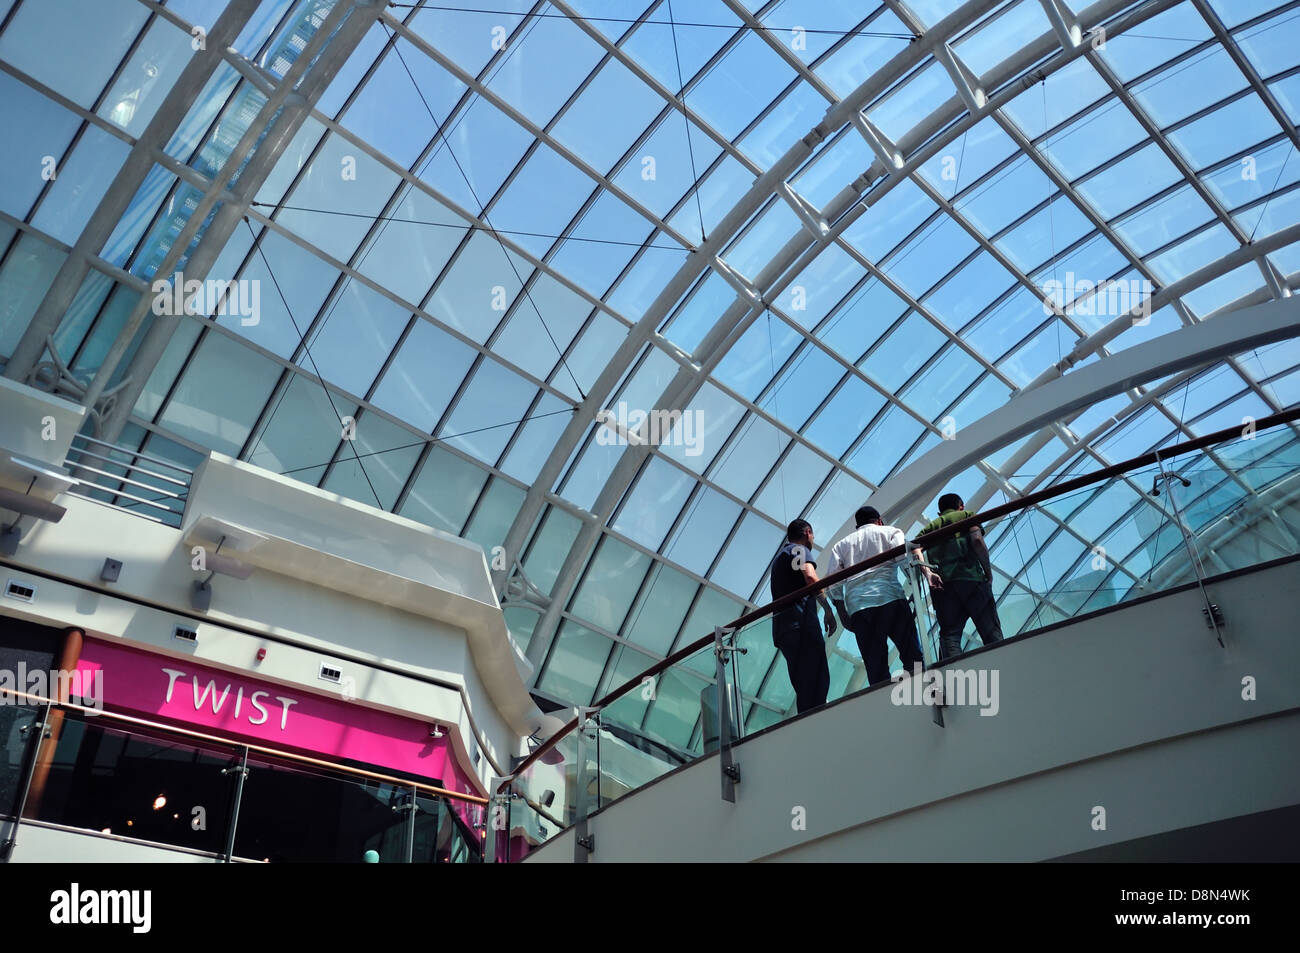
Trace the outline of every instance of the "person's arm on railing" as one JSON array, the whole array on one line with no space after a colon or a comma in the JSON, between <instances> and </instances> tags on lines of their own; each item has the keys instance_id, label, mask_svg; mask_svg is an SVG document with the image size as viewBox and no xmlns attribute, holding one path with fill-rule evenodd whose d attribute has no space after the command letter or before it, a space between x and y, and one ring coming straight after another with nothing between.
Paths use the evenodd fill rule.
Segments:
<instances>
[{"instance_id":1,"label":"person's arm on railing","mask_svg":"<svg viewBox=\"0 0 1300 953\"><path fill-rule=\"evenodd\" d=\"M835 633L837 629L837 624L834 610L824 591L818 595L818 600L822 608L824 616L824 623L826 631L826 638L831 638Z\"/></svg>"},{"instance_id":2,"label":"person's arm on railing","mask_svg":"<svg viewBox=\"0 0 1300 953\"><path fill-rule=\"evenodd\" d=\"M816 592L816 599L823 609L826 637L830 638L836 630L836 623L831 604L827 597L825 589ZM806 585L812 585L820 581L814 564L810 561L802 561L801 569ZM832 566L835 558L832 554Z\"/></svg>"},{"instance_id":3,"label":"person's arm on railing","mask_svg":"<svg viewBox=\"0 0 1300 953\"><path fill-rule=\"evenodd\" d=\"M840 622L846 629L850 629L849 616L845 602L846 590L845 583L836 583L823 590L823 595L829 594L830 598ZM840 558L840 551L838 545L831 547L829 551L828 575L833 574L844 567ZM832 634L833 630L828 630L828 637ZM826 608L824 600L822 608Z\"/></svg>"},{"instance_id":4,"label":"person's arm on railing","mask_svg":"<svg viewBox=\"0 0 1300 953\"><path fill-rule=\"evenodd\" d=\"M911 553L920 566L928 583L933 590L941 590L943 586L941 575L928 565L925 559L923 546L919 543L920 537L912 543Z\"/></svg>"},{"instance_id":5,"label":"person's arm on railing","mask_svg":"<svg viewBox=\"0 0 1300 953\"><path fill-rule=\"evenodd\" d=\"M991 582L993 578L990 556L981 526L974 526L969 529L968 534L972 549L985 574L986 580Z\"/></svg>"},{"instance_id":6,"label":"person's arm on railing","mask_svg":"<svg viewBox=\"0 0 1300 953\"><path fill-rule=\"evenodd\" d=\"M832 601L841 624L847 629L850 628L850 614L848 613L846 604L844 599L832 599Z\"/></svg>"}]
</instances>

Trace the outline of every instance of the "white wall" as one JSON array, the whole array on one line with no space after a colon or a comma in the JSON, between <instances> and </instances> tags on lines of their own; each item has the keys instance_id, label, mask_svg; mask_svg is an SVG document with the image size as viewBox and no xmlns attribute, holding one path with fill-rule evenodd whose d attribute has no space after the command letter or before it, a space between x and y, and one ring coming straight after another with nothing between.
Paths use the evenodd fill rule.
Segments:
<instances>
[{"instance_id":1,"label":"white wall","mask_svg":"<svg viewBox=\"0 0 1300 953\"><path fill-rule=\"evenodd\" d=\"M132 839L94 833L73 831L24 822L17 831L15 844L10 863L182 863L205 864L220 862L218 858L196 852L145 843Z\"/></svg>"},{"instance_id":2,"label":"white wall","mask_svg":"<svg viewBox=\"0 0 1300 953\"><path fill-rule=\"evenodd\" d=\"M183 529L171 528L67 492L57 498L68 511L59 524L23 519L24 535L16 556L0 567L0 586L13 577L37 588L31 604L0 597L0 612L55 626L78 626L86 632L336 697L340 689L319 679L320 661L334 661L353 682L355 702L457 727L448 734L467 773L484 784L504 771L539 715L520 677L514 647L492 591L482 550L464 540L222 457L196 472ZM268 536L272 542L254 554L233 553L256 567L248 580L215 576L211 607L198 625L197 647L171 639L175 623L194 625L190 601L193 581L207 576L192 569L192 537L204 529L195 521L216 515ZM0 455L42 448L30 438L48 412L57 415L64 445L78 421L72 406L18 384L0 392L0 442ZM105 557L122 560L118 582L99 582ZM14 475L0 471L0 484L22 491ZM12 522L14 513L0 509L0 521ZM267 648L266 661L255 662L258 648ZM484 755L475 766L472 753L480 748Z\"/></svg>"},{"instance_id":3,"label":"white wall","mask_svg":"<svg viewBox=\"0 0 1300 953\"><path fill-rule=\"evenodd\" d=\"M946 708L944 728L933 724L931 708L894 705L890 687L851 698L740 743L734 753L742 774L735 805L721 801L717 757L694 764L610 805L588 821L597 846L589 861L892 860L1040 860L1232 817L1300 803L1300 680L1300 648L1295 621L1300 615L1300 562L1294 561L1209 585L1226 618L1224 648L1205 625L1197 590L1176 593L978 653L956 665L998 671L999 714L981 717L977 708ZM529 857L529 862L570 862L574 856L571 830ZM1257 700L1243 700L1243 678L1256 679ZM1106 830L1094 829L1094 807L1106 809ZM806 813L806 830L795 830L792 821L799 807Z\"/></svg>"}]
</instances>

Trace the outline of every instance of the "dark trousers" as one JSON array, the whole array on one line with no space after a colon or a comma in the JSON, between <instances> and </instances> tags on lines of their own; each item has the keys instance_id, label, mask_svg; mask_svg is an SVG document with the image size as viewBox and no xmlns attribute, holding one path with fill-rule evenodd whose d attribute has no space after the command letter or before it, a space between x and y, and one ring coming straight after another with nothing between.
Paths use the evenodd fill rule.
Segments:
<instances>
[{"instance_id":1,"label":"dark trousers","mask_svg":"<svg viewBox=\"0 0 1300 953\"><path fill-rule=\"evenodd\" d=\"M825 643L815 609L804 612L781 612L774 618L773 629L774 643L786 660L790 680L795 691L797 712L801 713L825 704L829 691L830 677Z\"/></svg>"},{"instance_id":2,"label":"dark trousers","mask_svg":"<svg viewBox=\"0 0 1300 953\"><path fill-rule=\"evenodd\" d=\"M873 685L889 680L887 637L898 650L905 671L910 674L915 671L915 667L924 663L913 615L905 600L896 600L881 606L865 608L853 613L849 620L849 626L855 635L866 670L869 684Z\"/></svg>"},{"instance_id":3,"label":"dark trousers","mask_svg":"<svg viewBox=\"0 0 1300 953\"><path fill-rule=\"evenodd\" d=\"M973 621L983 643L987 645L1003 639L991 584L986 581L956 581L944 581L943 588L931 593L940 629L940 655L943 660L960 654L963 632L967 619Z\"/></svg>"}]
</instances>

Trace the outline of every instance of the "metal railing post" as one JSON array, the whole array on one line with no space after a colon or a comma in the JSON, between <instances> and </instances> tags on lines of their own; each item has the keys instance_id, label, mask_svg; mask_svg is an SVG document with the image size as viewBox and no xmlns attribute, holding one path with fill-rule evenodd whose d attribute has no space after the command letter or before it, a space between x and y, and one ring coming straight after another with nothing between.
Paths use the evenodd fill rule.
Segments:
<instances>
[{"instance_id":1,"label":"metal railing post","mask_svg":"<svg viewBox=\"0 0 1300 953\"><path fill-rule=\"evenodd\" d=\"M1174 511L1174 516L1184 543L1199 591L1205 604L1203 611L1220 647L1224 647L1220 624L1223 618L1218 605L1212 602L1205 586L1205 575L1199 554L1189 529L1184 519L1172 485L1176 481L1190 486L1190 481L1166 469L1158 451L1155 451L1156 464L1160 472L1156 482L1163 480L1170 503Z\"/></svg>"},{"instance_id":2,"label":"metal railing post","mask_svg":"<svg viewBox=\"0 0 1300 953\"><path fill-rule=\"evenodd\" d=\"M248 746L241 746L239 762L237 766L233 764L221 770L222 775L234 774L236 778L236 786L229 821L224 863L231 863L235 844L235 840L244 783L248 775Z\"/></svg>"},{"instance_id":3,"label":"metal railing post","mask_svg":"<svg viewBox=\"0 0 1300 953\"><path fill-rule=\"evenodd\" d=\"M727 675L728 661L736 651L743 653L747 650L727 643L727 639L735 636L735 630L725 627L715 627L714 634L715 672L716 679L719 755L721 775L721 798L730 803L735 803L735 788L740 779L739 765L734 761L732 750L733 692L729 690Z\"/></svg>"},{"instance_id":4,"label":"metal railing post","mask_svg":"<svg viewBox=\"0 0 1300 953\"><path fill-rule=\"evenodd\" d=\"M594 835L589 833L587 827L589 774L587 765L588 753L591 744L586 734L592 726L599 734L599 708L579 708L576 736L576 757L574 807L574 832L575 838L574 863L586 863L590 854L595 851ZM596 781L599 789L600 777L598 762Z\"/></svg>"},{"instance_id":5,"label":"metal railing post","mask_svg":"<svg viewBox=\"0 0 1300 953\"><path fill-rule=\"evenodd\" d=\"M486 829L485 863L496 863L499 859L498 838L503 829L506 833L507 846L504 861L509 863L509 834L511 827L510 814L513 796L509 790L502 792L495 787L507 779L495 777L488 789L492 791L487 808L489 817Z\"/></svg>"},{"instance_id":6,"label":"metal railing post","mask_svg":"<svg viewBox=\"0 0 1300 953\"><path fill-rule=\"evenodd\" d=\"M914 624L921 649L923 662L923 670L928 670L941 661L929 638L929 617L928 613L929 601L929 584L925 574L926 562L916 555L917 544L909 540L906 544L908 553L907 562L907 571L912 584L913 596ZM931 706L933 723L940 727L944 727L943 700L941 694L937 704ZM904 677L921 677L921 673L911 672Z\"/></svg>"}]
</instances>

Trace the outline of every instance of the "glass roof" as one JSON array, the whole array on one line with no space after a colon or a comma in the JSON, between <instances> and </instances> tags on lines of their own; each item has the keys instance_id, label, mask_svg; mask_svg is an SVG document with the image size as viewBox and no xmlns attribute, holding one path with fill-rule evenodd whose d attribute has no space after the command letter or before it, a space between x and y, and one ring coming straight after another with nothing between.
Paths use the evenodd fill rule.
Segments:
<instances>
[{"instance_id":1,"label":"glass roof","mask_svg":"<svg viewBox=\"0 0 1300 953\"><path fill-rule=\"evenodd\" d=\"M7 376L41 381L95 405L99 436L188 464L213 449L479 542L493 560L513 635L534 663L538 696L578 705L767 597L766 568L789 519L806 515L824 542L893 473L1039 379L1076 349L1089 361L1288 291L1300 281L1300 3L1275 0L1101 0L1082 23L1063 0L643 0L459 0L455 5L291 0L0 0L0 117L12 134L0 162L0 356ZM1292 405L1300 394L1300 346L1292 340L1125 392L1004 447L949 483L982 506L1165 444ZM1059 513L993 553L1004 593L1049 562L1065 574L1132 515L1115 504L1084 533L1063 533ZM197 314L159 315L154 282L209 280ZM752 677L751 723L767 724L794 701L784 678ZM647 446L618 437L653 408L682 412ZM651 702L637 726L677 745L691 734ZM1147 320L1125 319L1138 301L1157 304ZM841 647L838 673L857 656Z\"/></svg>"}]
</instances>

